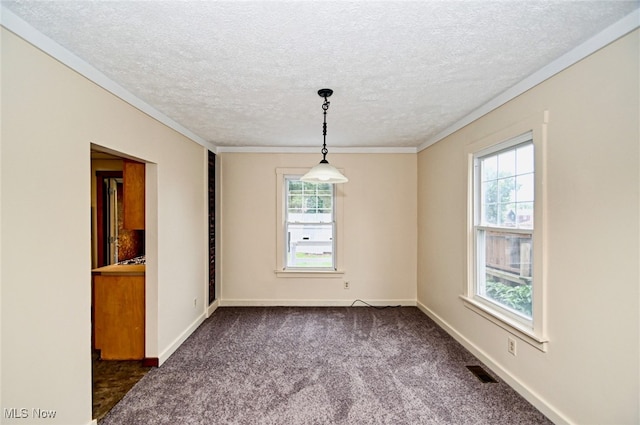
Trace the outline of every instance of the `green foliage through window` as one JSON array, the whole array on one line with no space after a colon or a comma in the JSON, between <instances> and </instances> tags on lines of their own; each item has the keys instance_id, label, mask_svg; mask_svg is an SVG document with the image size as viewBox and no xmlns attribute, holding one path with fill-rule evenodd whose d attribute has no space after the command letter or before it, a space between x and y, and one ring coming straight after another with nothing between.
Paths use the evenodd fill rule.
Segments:
<instances>
[{"instance_id":1,"label":"green foliage through window","mask_svg":"<svg viewBox=\"0 0 640 425\"><path fill-rule=\"evenodd\" d=\"M497 280L487 279L486 282L486 295L493 300L510 308L524 314L528 317L532 317L532 288L530 284L517 284L511 285L503 283Z\"/></svg>"},{"instance_id":2,"label":"green foliage through window","mask_svg":"<svg viewBox=\"0 0 640 425\"><path fill-rule=\"evenodd\" d=\"M289 213L304 214L324 214L331 213L332 208L333 188L331 184L327 183L314 183L302 182L298 180L288 180L288 191L287 208Z\"/></svg>"}]
</instances>

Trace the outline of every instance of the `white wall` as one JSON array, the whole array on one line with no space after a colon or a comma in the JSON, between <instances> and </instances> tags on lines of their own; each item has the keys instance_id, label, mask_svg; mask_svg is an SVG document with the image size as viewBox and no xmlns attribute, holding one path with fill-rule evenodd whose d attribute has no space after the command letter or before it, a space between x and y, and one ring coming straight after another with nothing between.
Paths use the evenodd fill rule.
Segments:
<instances>
[{"instance_id":1,"label":"white wall","mask_svg":"<svg viewBox=\"0 0 640 425\"><path fill-rule=\"evenodd\" d=\"M276 194L277 186L276 167L311 167L321 159L319 154L284 154L220 153L222 171L221 192L221 236L223 248L219 256L222 272L222 305L350 305L356 298L386 304L390 302L415 304L416 290L416 177L416 154L330 154L328 158L332 164L343 169L350 182L336 187L343 193L344 232L337 237L343 239L343 263L337 266L345 271L344 275L334 278L304 278L280 277L276 276ZM350 290L343 289L344 280L350 281Z\"/></svg>"},{"instance_id":2,"label":"white wall","mask_svg":"<svg viewBox=\"0 0 640 425\"><path fill-rule=\"evenodd\" d=\"M417 302L559 423L638 423L639 302L638 283L639 233L638 30L418 154L330 154L330 162L343 168L351 181L342 187L345 195L345 276L338 279L278 278L275 274L275 168L317 164L318 155L286 154L219 154L221 219L219 261L222 304L348 304L355 298L377 301ZM203 318L206 281L206 150L109 94L3 29L2 34L2 121L0 169L1 374L0 408L57 409L56 419L47 423L84 424L91 422L90 308L90 142L147 162L147 296L154 304L147 306L147 356L165 359ZM506 354L506 333L464 307L458 297L464 283L466 169L464 154L466 145L545 109L549 110L548 295L549 350L545 354L520 341L517 358ZM351 290L342 289L343 280L351 281ZM201 302L193 309L193 297Z\"/></svg>"},{"instance_id":3,"label":"white wall","mask_svg":"<svg viewBox=\"0 0 640 425\"><path fill-rule=\"evenodd\" d=\"M90 143L103 146L122 154L147 162L147 347L146 356L164 360L204 317L207 261L206 242L206 149L154 120L85 79L6 30L2 29L1 229L1 312L2 318L1 409L12 408L37 408L57 410L56 418L46 423L86 424L91 422L91 341L90 318L91 258ZM3 420L7 423L29 423L23 419ZM193 298L199 301L193 308Z\"/></svg>"},{"instance_id":4,"label":"white wall","mask_svg":"<svg viewBox=\"0 0 640 425\"><path fill-rule=\"evenodd\" d=\"M640 172L638 31L637 30L418 154L418 208L419 226L418 271L418 301L421 307L494 368L555 421L582 424L636 424L640 422L639 403L639 262ZM546 310L549 342L546 354L520 340L516 358L507 353L507 332L464 307L459 297L465 284L466 224L466 146L532 116L541 116L544 109L549 111L548 138L546 225Z\"/></svg>"}]
</instances>

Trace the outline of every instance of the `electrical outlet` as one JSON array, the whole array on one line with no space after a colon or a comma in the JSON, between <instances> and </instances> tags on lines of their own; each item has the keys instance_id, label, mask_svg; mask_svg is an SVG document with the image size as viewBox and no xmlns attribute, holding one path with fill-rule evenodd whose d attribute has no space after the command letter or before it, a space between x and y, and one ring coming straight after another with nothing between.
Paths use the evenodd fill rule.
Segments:
<instances>
[{"instance_id":1,"label":"electrical outlet","mask_svg":"<svg viewBox=\"0 0 640 425\"><path fill-rule=\"evenodd\" d=\"M514 356L516 356L517 352L517 346L516 341L514 338L510 337L508 337L508 344L507 348L508 352Z\"/></svg>"},{"instance_id":2,"label":"electrical outlet","mask_svg":"<svg viewBox=\"0 0 640 425\"><path fill-rule=\"evenodd\" d=\"M350 288L350 285L348 281L344 281L344 288L345 290Z\"/></svg>"}]
</instances>

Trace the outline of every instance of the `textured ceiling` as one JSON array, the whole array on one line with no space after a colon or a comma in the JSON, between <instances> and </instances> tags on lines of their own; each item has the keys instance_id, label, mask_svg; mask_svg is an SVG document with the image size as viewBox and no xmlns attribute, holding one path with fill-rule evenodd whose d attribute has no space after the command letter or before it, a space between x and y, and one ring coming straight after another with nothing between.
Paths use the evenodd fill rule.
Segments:
<instances>
[{"instance_id":1,"label":"textured ceiling","mask_svg":"<svg viewBox=\"0 0 640 425\"><path fill-rule=\"evenodd\" d=\"M2 1L2 6L106 75L136 96L214 146L303 147L320 146L322 138L322 100L315 92L326 86L334 90L328 115L327 145L347 147L417 147L485 103L638 8L638 1L391 1L373 2L327 1L263 2L225 1Z\"/></svg>"}]
</instances>

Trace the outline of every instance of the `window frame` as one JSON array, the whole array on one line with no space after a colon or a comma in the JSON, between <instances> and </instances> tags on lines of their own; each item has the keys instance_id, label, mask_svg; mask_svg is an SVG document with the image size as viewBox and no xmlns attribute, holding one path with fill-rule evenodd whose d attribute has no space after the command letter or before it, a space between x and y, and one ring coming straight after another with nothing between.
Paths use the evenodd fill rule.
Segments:
<instances>
[{"instance_id":1,"label":"window frame","mask_svg":"<svg viewBox=\"0 0 640 425\"><path fill-rule=\"evenodd\" d=\"M276 238L276 265L275 272L278 277L318 277L322 278L341 277L345 272L340 268L343 264L342 232L343 224L342 190L340 185L333 184L333 200L332 204L333 212L333 268L295 267L287 267L287 241L286 237L287 223L287 179L294 177L301 177L309 170L305 168L276 168L277 179Z\"/></svg>"},{"instance_id":2,"label":"window frame","mask_svg":"<svg viewBox=\"0 0 640 425\"><path fill-rule=\"evenodd\" d=\"M490 225L485 224L482 219L482 171L479 163L488 157L496 156L504 152L514 151L526 145L531 145L535 151L531 131L507 141L478 152L474 154L473 174L474 184L473 188L474 204L474 223L473 227L474 237L473 247L474 251L474 285L473 296L474 300L485 305L489 309L494 309L502 315L527 327L533 328L533 316L531 319L479 293L480 279L486 284L484 277L486 262L484 255L486 251L486 242L480 240L487 237L488 232L495 231L513 234L529 235L533 242L535 229L535 214L533 219L534 225L532 229L501 226L500 224ZM532 291L536 277L533 274ZM535 163L534 165L534 188L535 186ZM534 199L534 210L535 208L535 197Z\"/></svg>"},{"instance_id":3,"label":"window frame","mask_svg":"<svg viewBox=\"0 0 640 425\"><path fill-rule=\"evenodd\" d=\"M542 114L542 121L537 115L485 138L468 145L466 152L468 164L467 205L467 277L461 298L465 306L501 328L518 337L541 351L546 352L548 343L546 335L545 304L545 290L546 282L545 267L547 250L545 246L546 188L546 139L548 120L548 111ZM534 206L533 219L534 227L532 231L506 227L481 226L479 222L480 184L477 177L476 166L479 159L522 144L531 140L534 150ZM503 308L477 294L478 260L478 229L497 229L512 233L530 233L532 237L532 255L534 259L532 270L532 317L530 321L508 308Z\"/></svg>"}]
</instances>

